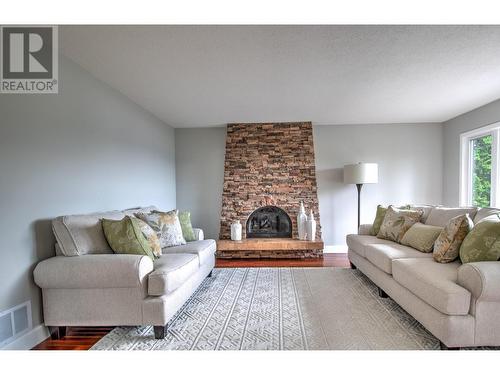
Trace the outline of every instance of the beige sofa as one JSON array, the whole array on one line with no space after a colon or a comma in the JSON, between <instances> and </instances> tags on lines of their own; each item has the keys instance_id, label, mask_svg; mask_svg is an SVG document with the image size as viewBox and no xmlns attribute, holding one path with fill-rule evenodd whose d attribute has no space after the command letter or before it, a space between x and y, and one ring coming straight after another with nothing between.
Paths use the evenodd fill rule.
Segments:
<instances>
[{"instance_id":1,"label":"beige sofa","mask_svg":"<svg viewBox=\"0 0 500 375\"><path fill-rule=\"evenodd\" d=\"M56 256L40 262L34 270L35 283L42 289L44 321L54 338L64 336L67 326L81 326L154 325L155 338L164 338L167 323L192 294L206 277L210 276L215 264L215 256L216 244L214 240L203 240L203 230L195 229L197 240L181 246L164 248L162 256L154 262L148 256L114 254L105 239L100 218L117 219L139 212L149 212L156 207L150 207L83 215L74 215L59 217L52 221L52 225L56 240Z\"/></svg>"},{"instance_id":2,"label":"beige sofa","mask_svg":"<svg viewBox=\"0 0 500 375\"><path fill-rule=\"evenodd\" d=\"M373 281L379 288L379 295L384 298L388 295L441 341L442 348L452 348L482 346L500 346L500 261L462 264L458 260L452 263L442 264L434 261L431 254L423 253L409 247L369 235L371 225L361 225L358 234L347 235L348 256L353 268L357 268ZM475 223L491 213L500 211L495 209L449 208L426 206L417 206L424 209L423 222L430 225L443 226L453 217L468 212Z\"/></svg>"}]
</instances>

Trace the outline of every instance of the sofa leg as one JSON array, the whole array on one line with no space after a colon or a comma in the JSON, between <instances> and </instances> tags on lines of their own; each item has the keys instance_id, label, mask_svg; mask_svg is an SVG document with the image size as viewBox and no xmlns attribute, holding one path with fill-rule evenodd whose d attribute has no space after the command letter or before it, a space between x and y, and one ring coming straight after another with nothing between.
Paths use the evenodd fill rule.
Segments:
<instances>
[{"instance_id":1,"label":"sofa leg","mask_svg":"<svg viewBox=\"0 0 500 375\"><path fill-rule=\"evenodd\" d=\"M163 325L165 326L154 326L154 333L155 339L164 339L167 329L167 325Z\"/></svg>"},{"instance_id":2,"label":"sofa leg","mask_svg":"<svg viewBox=\"0 0 500 375\"><path fill-rule=\"evenodd\" d=\"M460 347L450 347L446 346L443 342L440 341L440 350L460 350Z\"/></svg>"},{"instance_id":3,"label":"sofa leg","mask_svg":"<svg viewBox=\"0 0 500 375\"><path fill-rule=\"evenodd\" d=\"M379 286L378 288L378 294L380 298L387 298L388 296L386 292L382 289Z\"/></svg>"},{"instance_id":4,"label":"sofa leg","mask_svg":"<svg viewBox=\"0 0 500 375\"><path fill-rule=\"evenodd\" d=\"M212 277L213 275L213 271L210 271L210 272L207 277Z\"/></svg>"},{"instance_id":5,"label":"sofa leg","mask_svg":"<svg viewBox=\"0 0 500 375\"><path fill-rule=\"evenodd\" d=\"M357 269L356 265L355 265L351 262L349 260L350 268L354 270Z\"/></svg>"},{"instance_id":6,"label":"sofa leg","mask_svg":"<svg viewBox=\"0 0 500 375\"><path fill-rule=\"evenodd\" d=\"M64 326L49 326L48 328L50 333L51 339L54 340L59 340L64 338L66 334L66 327Z\"/></svg>"}]
</instances>

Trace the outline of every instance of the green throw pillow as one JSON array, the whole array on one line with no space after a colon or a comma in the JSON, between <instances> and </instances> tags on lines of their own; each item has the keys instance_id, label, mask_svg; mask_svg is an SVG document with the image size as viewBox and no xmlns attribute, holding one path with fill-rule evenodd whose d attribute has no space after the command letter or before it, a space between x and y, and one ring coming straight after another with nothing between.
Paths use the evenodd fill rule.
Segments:
<instances>
[{"instance_id":1,"label":"green throw pillow","mask_svg":"<svg viewBox=\"0 0 500 375\"><path fill-rule=\"evenodd\" d=\"M429 253L433 251L434 243L439 236L443 228L435 226L427 225L420 223L415 223L404 235L401 241L401 244L409 246L418 250L425 253Z\"/></svg>"},{"instance_id":2,"label":"green throw pillow","mask_svg":"<svg viewBox=\"0 0 500 375\"><path fill-rule=\"evenodd\" d=\"M500 214L494 214L478 222L465 238L460 248L460 258L463 264L464 263L483 261L496 261L500 259Z\"/></svg>"},{"instance_id":3,"label":"green throw pillow","mask_svg":"<svg viewBox=\"0 0 500 375\"><path fill-rule=\"evenodd\" d=\"M178 214L178 215L181 226L182 232L184 239L188 242L196 240L195 236L191 222L190 216L190 212L188 211L183 211Z\"/></svg>"},{"instance_id":4,"label":"green throw pillow","mask_svg":"<svg viewBox=\"0 0 500 375\"><path fill-rule=\"evenodd\" d=\"M120 254L127 254L148 255L153 261L155 257L152 249L142 232L139 219L127 216L121 220L114 220L102 219L102 225L105 236L110 246L115 253Z\"/></svg>"},{"instance_id":5,"label":"green throw pillow","mask_svg":"<svg viewBox=\"0 0 500 375\"><path fill-rule=\"evenodd\" d=\"M415 224L419 222L423 214L423 210L417 210L399 209L389 205L389 207L376 238L384 239L400 243L405 233Z\"/></svg>"},{"instance_id":6,"label":"green throw pillow","mask_svg":"<svg viewBox=\"0 0 500 375\"><path fill-rule=\"evenodd\" d=\"M370 235L375 236L379 233L380 229L388 208L381 205L377 206L376 216L374 221L370 230ZM410 205L406 205L402 206L396 208L403 209L410 209Z\"/></svg>"}]
</instances>

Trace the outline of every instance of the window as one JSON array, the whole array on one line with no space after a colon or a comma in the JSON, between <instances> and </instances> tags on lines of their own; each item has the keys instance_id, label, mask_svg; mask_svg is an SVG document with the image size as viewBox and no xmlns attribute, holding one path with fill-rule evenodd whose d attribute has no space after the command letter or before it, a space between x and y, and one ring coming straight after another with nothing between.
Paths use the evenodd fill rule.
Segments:
<instances>
[{"instance_id":1,"label":"window","mask_svg":"<svg viewBox=\"0 0 500 375\"><path fill-rule=\"evenodd\" d=\"M460 202L461 206L491 207L489 206L497 207L500 203L500 195L497 190L500 186L497 178L500 174L498 170L499 163L498 160L498 144L500 137L500 122L486 127L462 134L461 137L461 169Z\"/></svg>"}]
</instances>

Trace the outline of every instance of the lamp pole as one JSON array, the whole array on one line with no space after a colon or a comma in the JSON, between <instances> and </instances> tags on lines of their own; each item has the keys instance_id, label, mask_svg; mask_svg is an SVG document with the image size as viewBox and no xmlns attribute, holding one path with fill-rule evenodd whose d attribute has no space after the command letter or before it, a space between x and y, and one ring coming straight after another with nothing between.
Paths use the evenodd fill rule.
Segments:
<instances>
[{"instance_id":1,"label":"lamp pole","mask_svg":"<svg viewBox=\"0 0 500 375\"><path fill-rule=\"evenodd\" d=\"M357 184L356 184L358 195L357 218L357 228L361 227L360 226L360 201L361 191L363 184L359 183Z\"/></svg>"}]
</instances>

